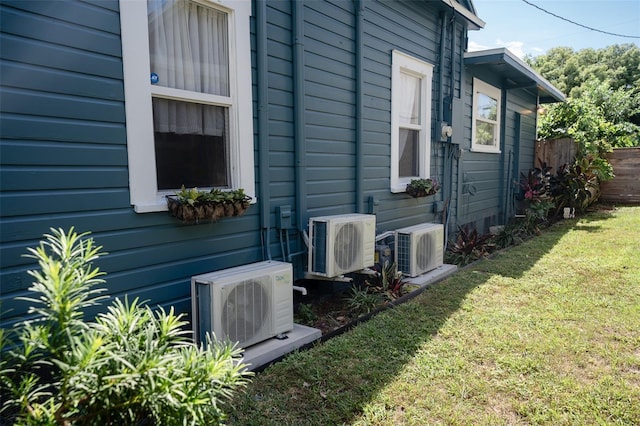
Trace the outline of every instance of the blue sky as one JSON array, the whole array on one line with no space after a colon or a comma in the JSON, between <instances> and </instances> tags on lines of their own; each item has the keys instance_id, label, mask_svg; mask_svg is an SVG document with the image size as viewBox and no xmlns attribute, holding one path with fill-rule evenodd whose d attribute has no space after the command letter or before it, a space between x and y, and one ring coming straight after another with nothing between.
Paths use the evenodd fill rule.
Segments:
<instances>
[{"instance_id":1,"label":"blue sky","mask_svg":"<svg viewBox=\"0 0 640 426\"><path fill-rule=\"evenodd\" d=\"M559 19L529 5L521 0L472 0L478 16L487 24L483 29L476 31L469 31L469 51L502 47L507 47L515 54L521 57L528 54L534 56L544 53L552 47L567 46L577 50L588 48L597 49L616 44L633 43L640 46L640 38L626 38L609 35L587 29ZM640 0L526 0L550 12L586 26L613 33L640 37Z\"/></svg>"}]
</instances>

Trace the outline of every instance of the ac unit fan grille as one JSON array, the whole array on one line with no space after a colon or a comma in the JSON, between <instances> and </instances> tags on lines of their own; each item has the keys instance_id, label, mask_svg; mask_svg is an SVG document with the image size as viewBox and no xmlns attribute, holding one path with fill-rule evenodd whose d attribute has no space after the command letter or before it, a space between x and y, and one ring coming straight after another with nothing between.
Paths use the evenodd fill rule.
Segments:
<instances>
[{"instance_id":1,"label":"ac unit fan grille","mask_svg":"<svg viewBox=\"0 0 640 426\"><path fill-rule=\"evenodd\" d=\"M396 243L397 245L396 249L398 255L397 266L399 271L408 272L410 267L411 261L410 257L411 251L410 249L411 245L411 238L409 234L398 234Z\"/></svg>"},{"instance_id":2,"label":"ac unit fan grille","mask_svg":"<svg viewBox=\"0 0 640 426\"><path fill-rule=\"evenodd\" d=\"M358 262L362 246L361 237L361 228L352 223L346 223L338 228L335 239L334 248L334 258L336 263L341 270L350 270L352 266Z\"/></svg>"},{"instance_id":3,"label":"ac unit fan grille","mask_svg":"<svg viewBox=\"0 0 640 426\"><path fill-rule=\"evenodd\" d=\"M416 262L420 270L425 270L429 268L431 263L433 247L432 235L428 234L424 234L419 237L417 244L416 251Z\"/></svg>"},{"instance_id":4,"label":"ac unit fan grille","mask_svg":"<svg viewBox=\"0 0 640 426\"><path fill-rule=\"evenodd\" d=\"M327 240L327 224L324 222L317 222L313 224L314 228L312 245L313 247L313 256L312 260L313 264L313 270L324 273L328 272L327 271L326 240Z\"/></svg>"},{"instance_id":5,"label":"ac unit fan grille","mask_svg":"<svg viewBox=\"0 0 640 426\"><path fill-rule=\"evenodd\" d=\"M232 341L245 342L249 341L261 333L262 327L267 323L271 313L270 298L267 280L248 280L235 285L228 293L224 299L222 316L221 318L223 331L227 338Z\"/></svg>"}]
</instances>

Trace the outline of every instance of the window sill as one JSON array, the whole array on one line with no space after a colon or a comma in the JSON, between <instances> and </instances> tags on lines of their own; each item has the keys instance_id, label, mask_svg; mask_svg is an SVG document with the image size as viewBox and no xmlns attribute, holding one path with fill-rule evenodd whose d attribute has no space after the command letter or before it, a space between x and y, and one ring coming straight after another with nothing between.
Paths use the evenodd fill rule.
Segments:
<instances>
[{"instance_id":1,"label":"window sill","mask_svg":"<svg viewBox=\"0 0 640 426\"><path fill-rule=\"evenodd\" d=\"M502 150L498 149L480 149L476 147L473 147L469 150L472 152L482 153L495 154L500 154Z\"/></svg>"},{"instance_id":2,"label":"window sill","mask_svg":"<svg viewBox=\"0 0 640 426\"><path fill-rule=\"evenodd\" d=\"M136 204L133 206L136 213L147 213L167 211L168 209L166 198L161 201L144 204Z\"/></svg>"}]
</instances>

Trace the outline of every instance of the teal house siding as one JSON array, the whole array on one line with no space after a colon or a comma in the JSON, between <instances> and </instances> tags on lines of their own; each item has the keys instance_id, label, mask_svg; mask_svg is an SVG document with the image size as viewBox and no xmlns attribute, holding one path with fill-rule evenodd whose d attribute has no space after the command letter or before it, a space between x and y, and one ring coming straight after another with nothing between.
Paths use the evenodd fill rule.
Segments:
<instances>
[{"instance_id":1,"label":"teal house siding","mask_svg":"<svg viewBox=\"0 0 640 426\"><path fill-rule=\"evenodd\" d=\"M244 216L225 219L224 224L183 225L165 212L136 214L130 204L118 1L82 2L42 2L4 1L0 7L1 25L0 52L2 64L1 128L2 132L0 183L1 244L0 248L2 323L8 324L25 315L27 306L13 298L23 295L32 282L26 271L36 266L31 259L23 257L27 247L34 247L51 227L67 229L73 225L78 232L90 231L95 240L109 254L98 261L98 266L107 273L106 286L111 296L138 298L154 304L175 306L179 312L190 312L190 276L197 274L262 260L258 207L253 205ZM292 192L274 179L273 197L292 197ZM275 149L271 154L274 165L284 161ZM282 176L283 183L291 177Z\"/></svg>"},{"instance_id":2,"label":"teal house siding","mask_svg":"<svg viewBox=\"0 0 640 426\"><path fill-rule=\"evenodd\" d=\"M251 53L253 112L254 150L256 201L241 217L225 218L216 223L185 225L165 212L135 213L131 200L125 99L119 0L61 2L4 0L0 5L0 321L3 328L27 316L27 304L14 299L25 294L32 281L26 272L38 266L24 255L52 227L89 232L107 254L97 262L104 273L109 296L138 298L190 314L190 277L200 274L269 259L291 261L296 278L302 278L306 269L305 234L309 217L353 213L375 213L378 233L424 222L445 222L450 233L460 224L473 224L480 228L503 222L510 213L509 177L532 166L537 104L540 94L560 96L537 79L509 62L509 56L465 57L467 31L483 26L470 1L315 0L311 1L252 0ZM436 195L419 199L390 191L391 147L391 51L398 50L433 65L431 121L430 175L443 185ZM471 79L478 74L507 89L502 154L471 153ZM279 229L280 211L291 210L291 227ZM452 138L440 140L440 123L447 123L454 128ZM521 74L530 79L516 88L509 84Z\"/></svg>"},{"instance_id":3,"label":"teal house siding","mask_svg":"<svg viewBox=\"0 0 640 426\"><path fill-rule=\"evenodd\" d=\"M439 19L439 9L428 2L368 2L364 13L364 86L363 101L365 106L363 115L364 141L363 157L364 165L366 194L375 200L375 208L372 212L376 214L378 228L382 231L391 230L417 223L434 220L432 205L435 198L440 199L442 194L425 198L415 199L405 194L393 194L389 191L390 183L390 147L389 143L391 136L391 51L398 50L434 65L433 87L437 88L440 77L438 73ZM432 129L435 124L438 101L437 96L432 96ZM431 161L431 176L440 180L442 170L438 170L436 163ZM437 155L440 147L432 142L431 155Z\"/></svg>"},{"instance_id":4,"label":"teal house siding","mask_svg":"<svg viewBox=\"0 0 640 426\"><path fill-rule=\"evenodd\" d=\"M307 179L306 183L307 207L306 217L356 212L355 187L356 149L355 136L356 121L355 116L355 61L354 2L339 1L323 2L304 2L303 12L304 22L304 85L305 89L304 104L304 126Z\"/></svg>"},{"instance_id":5,"label":"teal house siding","mask_svg":"<svg viewBox=\"0 0 640 426\"><path fill-rule=\"evenodd\" d=\"M506 223L514 215L514 197L518 191L517 183L521 172L527 173L535 164L535 151L537 108L541 103L560 101L564 99L563 95L541 77L536 74L520 60L504 49L496 49L491 51L470 53L466 55L465 65L466 93L464 102L465 116L465 140L461 146L463 150L461 191L459 195L460 207L457 217L458 225L466 225L476 228L481 232L489 232L490 226ZM477 78L499 89L502 95L501 136L500 153L473 152L471 146L471 131L473 112L473 78Z\"/></svg>"}]
</instances>

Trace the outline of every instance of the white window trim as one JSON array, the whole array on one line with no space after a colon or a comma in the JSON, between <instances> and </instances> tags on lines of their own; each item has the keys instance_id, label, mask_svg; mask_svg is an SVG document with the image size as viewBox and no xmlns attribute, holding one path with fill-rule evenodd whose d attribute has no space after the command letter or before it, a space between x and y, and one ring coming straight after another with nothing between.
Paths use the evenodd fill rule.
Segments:
<instances>
[{"instance_id":1,"label":"white window trim","mask_svg":"<svg viewBox=\"0 0 640 426\"><path fill-rule=\"evenodd\" d=\"M150 67L146 1L120 0L120 10L124 83L130 194L131 203L137 213L153 212L167 210L166 195L170 195L172 191L159 191L157 187L153 128L152 93L171 99L181 99L179 90L150 85ZM250 26L251 0L200 0L201 3L219 7L229 14L230 66L229 73L233 106L229 110L230 132L229 138L231 187L241 188L256 201L255 192L251 63ZM226 97L221 97L220 105L224 105Z\"/></svg>"},{"instance_id":2,"label":"white window trim","mask_svg":"<svg viewBox=\"0 0 640 426\"><path fill-rule=\"evenodd\" d=\"M419 134L419 175L412 178L429 178L430 173L431 114L433 65L398 51L394 50L392 54L392 88L391 111L391 152L390 189L392 193L406 192L406 185L411 181L412 177L400 177L398 164L399 158L399 141L401 92L399 86L401 72L407 72L420 78L422 82L421 87L421 107L420 105L422 129ZM401 126L407 128L411 126Z\"/></svg>"},{"instance_id":3,"label":"white window trim","mask_svg":"<svg viewBox=\"0 0 640 426\"><path fill-rule=\"evenodd\" d=\"M475 78L473 80L473 99L472 122L472 128L471 151L489 153L500 153L501 135L502 93L500 89L485 82L479 79ZM477 117L477 109L478 93L482 93L497 100L497 119L495 122L492 120L488 120ZM497 130L493 146L476 144L476 122L478 119L496 125Z\"/></svg>"}]
</instances>

